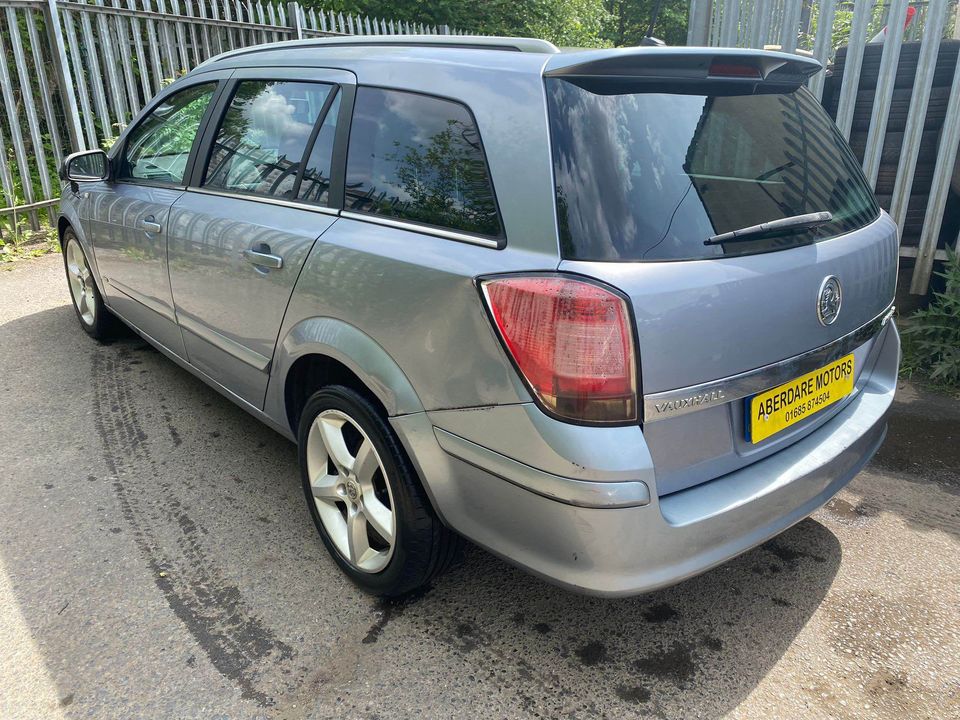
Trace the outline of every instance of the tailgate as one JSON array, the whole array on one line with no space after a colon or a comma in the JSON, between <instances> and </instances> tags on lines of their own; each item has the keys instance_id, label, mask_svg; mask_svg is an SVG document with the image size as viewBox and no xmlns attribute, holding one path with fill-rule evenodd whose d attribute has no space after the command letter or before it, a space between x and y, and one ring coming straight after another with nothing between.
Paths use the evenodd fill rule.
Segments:
<instances>
[{"instance_id":1,"label":"tailgate","mask_svg":"<svg viewBox=\"0 0 960 720\"><path fill-rule=\"evenodd\" d=\"M636 319L643 394L648 396L730 377L798 355L850 334L883 313L892 304L895 288L898 244L895 224L885 213L872 224L854 233L809 245L776 252L724 259L683 262L627 263L564 261L560 269L597 277L617 287L631 298ZM817 315L818 292L827 276L837 277L842 289L842 305L835 321L824 327Z\"/></svg>"},{"instance_id":2,"label":"tailgate","mask_svg":"<svg viewBox=\"0 0 960 720\"><path fill-rule=\"evenodd\" d=\"M630 298L635 319L644 413L644 433L656 466L658 492L665 495L743 467L807 435L850 401L871 365L872 342L894 298L898 252L896 225L879 209L851 151L819 104L800 84L808 66L797 64L774 68L780 56L729 54L720 58L694 53L630 52L554 68L545 79L556 187L561 270L589 275L617 287ZM843 388L826 396L819 392L804 409L792 403L817 383L797 384L801 378L843 359ZM745 408L750 396L776 388L769 406L792 414L787 422L762 413L751 430Z\"/></svg>"}]
</instances>

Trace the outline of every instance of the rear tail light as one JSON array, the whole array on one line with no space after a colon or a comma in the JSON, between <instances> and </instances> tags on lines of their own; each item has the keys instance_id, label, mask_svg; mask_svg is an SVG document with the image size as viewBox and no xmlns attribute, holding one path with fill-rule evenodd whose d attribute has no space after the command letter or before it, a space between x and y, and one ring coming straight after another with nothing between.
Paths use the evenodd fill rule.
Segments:
<instances>
[{"instance_id":1,"label":"rear tail light","mask_svg":"<svg viewBox=\"0 0 960 720\"><path fill-rule=\"evenodd\" d=\"M587 282L559 276L514 276L481 280L481 287L498 333L521 374L537 399L547 411L564 419L597 423L621 423L637 421L636 363L629 314L624 299L609 290Z\"/></svg>"}]
</instances>

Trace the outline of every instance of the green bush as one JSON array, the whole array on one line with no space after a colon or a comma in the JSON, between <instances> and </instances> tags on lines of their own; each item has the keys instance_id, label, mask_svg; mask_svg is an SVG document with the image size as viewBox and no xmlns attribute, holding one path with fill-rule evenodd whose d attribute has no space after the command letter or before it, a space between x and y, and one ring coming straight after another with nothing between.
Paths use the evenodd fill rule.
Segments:
<instances>
[{"instance_id":1,"label":"green bush","mask_svg":"<svg viewBox=\"0 0 960 720\"><path fill-rule=\"evenodd\" d=\"M954 386L960 386L960 254L947 249L948 257L943 272L935 273L946 280L943 292L934 292L934 298L926 309L918 311L909 319L909 323L904 332L904 367L926 373L931 379Z\"/></svg>"}]
</instances>

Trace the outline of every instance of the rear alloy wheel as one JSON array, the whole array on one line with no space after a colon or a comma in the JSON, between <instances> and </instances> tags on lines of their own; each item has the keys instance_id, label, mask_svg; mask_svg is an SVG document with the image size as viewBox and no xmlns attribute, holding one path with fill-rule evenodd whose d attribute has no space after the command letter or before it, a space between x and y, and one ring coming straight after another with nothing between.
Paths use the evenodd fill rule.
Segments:
<instances>
[{"instance_id":1,"label":"rear alloy wheel","mask_svg":"<svg viewBox=\"0 0 960 720\"><path fill-rule=\"evenodd\" d=\"M394 596L419 588L448 567L460 545L459 539L442 525L432 509L419 480L396 435L376 406L362 394L344 386L330 386L315 393L308 401L301 416L298 435L301 473L307 502L317 528L327 548L341 569L360 587L375 594Z\"/></svg>"},{"instance_id":2,"label":"rear alloy wheel","mask_svg":"<svg viewBox=\"0 0 960 720\"><path fill-rule=\"evenodd\" d=\"M114 318L104 305L84 251L72 229L67 229L64 233L63 255L68 284L76 313L82 327L88 334L99 340L106 340L112 336L114 328Z\"/></svg>"},{"instance_id":3,"label":"rear alloy wheel","mask_svg":"<svg viewBox=\"0 0 960 720\"><path fill-rule=\"evenodd\" d=\"M340 410L326 409L315 418L307 437L307 468L312 496L323 526L339 553L357 570L370 573L379 572L387 566L393 554L396 531L392 492L374 445L356 422Z\"/></svg>"}]
</instances>

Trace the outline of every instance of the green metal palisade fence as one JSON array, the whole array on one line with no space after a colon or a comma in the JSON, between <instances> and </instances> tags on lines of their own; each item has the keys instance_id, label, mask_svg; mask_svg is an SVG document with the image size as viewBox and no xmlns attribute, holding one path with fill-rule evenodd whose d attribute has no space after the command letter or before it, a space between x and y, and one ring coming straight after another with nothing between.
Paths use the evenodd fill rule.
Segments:
<instances>
[{"instance_id":1,"label":"green metal palisade fence","mask_svg":"<svg viewBox=\"0 0 960 720\"><path fill-rule=\"evenodd\" d=\"M449 28L306 9L296 2L279 4L255 0L0 0L0 99L4 108L0 115L0 234L8 238L24 220L36 230L44 213L54 219L61 186L56 169L69 152L106 146L163 85L209 58L231 49L277 41L334 35L462 34Z\"/></svg>"}]
</instances>

